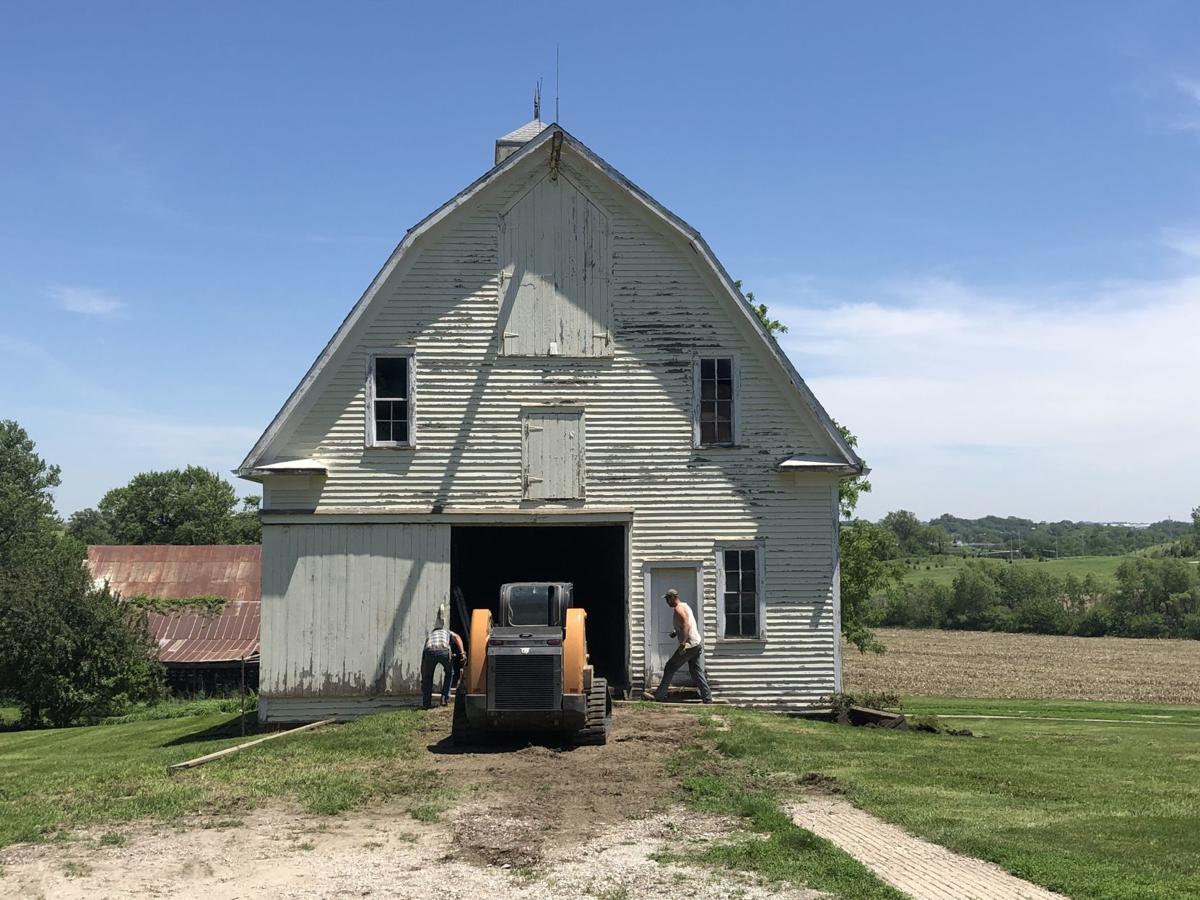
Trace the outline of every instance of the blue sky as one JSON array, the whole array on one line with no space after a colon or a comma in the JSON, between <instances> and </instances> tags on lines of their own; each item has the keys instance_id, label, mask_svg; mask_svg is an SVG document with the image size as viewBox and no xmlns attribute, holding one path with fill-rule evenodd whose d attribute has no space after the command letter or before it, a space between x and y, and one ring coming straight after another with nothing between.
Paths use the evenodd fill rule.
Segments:
<instances>
[{"instance_id":1,"label":"blue sky","mask_svg":"<svg viewBox=\"0 0 1200 900\"><path fill-rule=\"evenodd\" d=\"M876 489L860 510L871 517L902 506L919 512L1124 520L1183 518L1200 500L1200 202L1200 6L1193 3L630 4L130 3L9 5L0 40L0 416L17 418L64 475L57 501L65 515L142 470L199 463L227 472L244 454L408 227L489 167L494 138L527 120L534 79L544 76L547 119L553 116L555 42L562 52L562 124L705 234L724 264L792 327L783 344L832 414L859 434Z\"/></svg>"}]
</instances>

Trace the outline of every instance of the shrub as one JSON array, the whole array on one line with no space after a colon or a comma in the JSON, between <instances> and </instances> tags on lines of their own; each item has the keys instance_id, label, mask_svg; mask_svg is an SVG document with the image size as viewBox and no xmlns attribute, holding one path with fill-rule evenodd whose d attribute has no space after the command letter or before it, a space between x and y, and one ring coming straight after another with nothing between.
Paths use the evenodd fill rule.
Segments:
<instances>
[{"instance_id":1,"label":"shrub","mask_svg":"<svg viewBox=\"0 0 1200 900\"><path fill-rule=\"evenodd\" d=\"M1074 626L1073 633L1080 636L1093 637L1103 636L1115 632L1115 622L1112 608L1105 603L1099 603L1094 605L1082 614Z\"/></svg>"},{"instance_id":2,"label":"shrub","mask_svg":"<svg viewBox=\"0 0 1200 900\"><path fill-rule=\"evenodd\" d=\"M1184 617L1182 624L1181 631L1182 637L1195 640L1200 640L1200 613L1192 613Z\"/></svg>"},{"instance_id":3,"label":"shrub","mask_svg":"<svg viewBox=\"0 0 1200 900\"><path fill-rule=\"evenodd\" d=\"M987 568L981 565L972 565L963 569L954 580L950 606L947 611L946 624L951 627L968 629L982 627L986 619L985 611L996 605L996 585Z\"/></svg>"},{"instance_id":4,"label":"shrub","mask_svg":"<svg viewBox=\"0 0 1200 900\"><path fill-rule=\"evenodd\" d=\"M926 578L915 585L901 583L890 589L888 597L879 613L881 625L897 627L932 628L940 626L951 601L951 591L949 587L937 584Z\"/></svg>"},{"instance_id":5,"label":"shrub","mask_svg":"<svg viewBox=\"0 0 1200 900\"><path fill-rule=\"evenodd\" d=\"M1021 632L1058 635L1069 633L1071 624L1070 616L1057 599L1050 597L1036 597L1024 601L1017 606L1014 617L1014 629Z\"/></svg>"},{"instance_id":6,"label":"shrub","mask_svg":"<svg viewBox=\"0 0 1200 900\"><path fill-rule=\"evenodd\" d=\"M1144 613L1130 617L1124 629L1125 635L1130 637L1147 638L1160 638L1167 637L1169 632L1167 625L1162 615L1158 613Z\"/></svg>"}]
</instances>

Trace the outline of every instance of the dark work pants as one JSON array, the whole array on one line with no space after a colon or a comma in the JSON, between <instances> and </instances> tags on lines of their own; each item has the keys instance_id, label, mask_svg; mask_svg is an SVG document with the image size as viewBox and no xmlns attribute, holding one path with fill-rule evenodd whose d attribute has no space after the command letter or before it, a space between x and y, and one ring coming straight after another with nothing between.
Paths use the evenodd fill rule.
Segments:
<instances>
[{"instance_id":1,"label":"dark work pants","mask_svg":"<svg viewBox=\"0 0 1200 900\"><path fill-rule=\"evenodd\" d=\"M453 679L453 665L449 650L436 650L424 649L422 655L421 666L422 688L422 708L429 709L432 705L432 697L433 683L436 667L441 666L443 671L442 690L442 702L444 706L448 702L450 690Z\"/></svg>"},{"instance_id":2,"label":"dark work pants","mask_svg":"<svg viewBox=\"0 0 1200 900\"><path fill-rule=\"evenodd\" d=\"M668 690L675 673L686 663L693 680L699 691L702 701L711 702L712 696L705 672L702 645L691 648L679 647L665 663L663 676L658 686L655 696L658 701L666 701L668 694Z\"/></svg>"}]
</instances>

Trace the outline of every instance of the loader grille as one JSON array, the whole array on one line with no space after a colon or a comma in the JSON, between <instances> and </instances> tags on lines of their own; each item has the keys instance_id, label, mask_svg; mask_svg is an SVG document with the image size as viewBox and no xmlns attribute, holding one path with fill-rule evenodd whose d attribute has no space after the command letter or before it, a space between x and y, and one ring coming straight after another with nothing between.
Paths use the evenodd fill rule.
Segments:
<instances>
[{"instance_id":1,"label":"loader grille","mask_svg":"<svg viewBox=\"0 0 1200 900\"><path fill-rule=\"evenodd\" d=\"M561 705L561 656L557 654L503 655L493 655L489 660L490 675L493 680L492 696L495 710L555 710Z\"/></svg>"}]
</instances>

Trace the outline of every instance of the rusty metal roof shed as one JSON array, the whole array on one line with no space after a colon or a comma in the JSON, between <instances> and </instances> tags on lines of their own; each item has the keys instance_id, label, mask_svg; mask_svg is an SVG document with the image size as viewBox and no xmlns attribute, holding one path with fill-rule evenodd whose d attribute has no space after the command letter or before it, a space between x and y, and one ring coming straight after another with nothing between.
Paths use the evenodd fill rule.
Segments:
<instances>
[{"instance_id":1,"label":"rusty metal roof shed","mask_svg":"<svg viewBox=\"0 0 1200 900\"><path fill-rule=\"evenodd\" d=\"M259 653L261 582L261 548L257 545L219 545L197 546L167 545L94 545L88 547L88 565L95 581L107 581L113 591L125 597L140 596L174 599L205 596L221 597L228 600L220 614L207 614L192 609L169 613L150 612L147 625L160 648L160 658L165 664L190 665L256 659Z\"/></svg>"}]
</instances>

